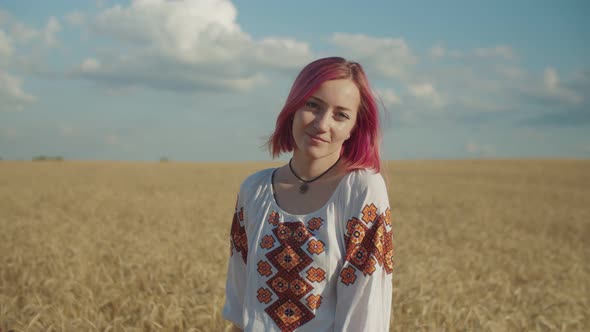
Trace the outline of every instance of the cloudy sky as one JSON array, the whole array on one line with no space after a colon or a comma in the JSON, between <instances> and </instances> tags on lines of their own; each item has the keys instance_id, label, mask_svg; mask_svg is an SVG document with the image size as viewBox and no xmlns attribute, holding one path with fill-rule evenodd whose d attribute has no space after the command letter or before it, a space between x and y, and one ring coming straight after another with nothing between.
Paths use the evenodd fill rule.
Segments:
<instances>
[{"instance_id":1,"label":"cloudy sky","mask_svg":"<svg viewBox=\"0 0 590 332\"><path fill-rule=\"evenodd\" d=\"M318 1L200 0L66 1L0 0L0 158L5 159L28 159L42 155L88 160L156 160L164 156L174 160L209 161L270 160L268 152L260 146L272 131L275 119L300 68L315 58L337 55L358 61L365 67L375 92L382 102L384 159L535 158L590 158L590 59L590 4L586 1L374 1L361 6L359 1Z\"/></svg>"}]
</instances>

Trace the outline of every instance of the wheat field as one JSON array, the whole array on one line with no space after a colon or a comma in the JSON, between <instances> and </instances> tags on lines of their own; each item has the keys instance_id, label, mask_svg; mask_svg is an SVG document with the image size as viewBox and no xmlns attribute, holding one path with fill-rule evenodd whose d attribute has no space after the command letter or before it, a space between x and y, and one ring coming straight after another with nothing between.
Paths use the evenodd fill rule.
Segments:
<instances>
[{"instance_id":1,"label":"wheat field","mask_svg":"<svg viewBox=\"0 0 590 332\"><path fill-rule=\"evenodd\" d=\"M0 331L222 331L229 325L221 318L229 243L227 238L239 183L254 170L279 165L275 163L234 163L46 162L23 162L1 161L0 166ZM590 331L590 160L463 160L459 161L397 161L387 163L386 168L394 227L395 261L391 331Z\"/></svg>"}]
</instances>

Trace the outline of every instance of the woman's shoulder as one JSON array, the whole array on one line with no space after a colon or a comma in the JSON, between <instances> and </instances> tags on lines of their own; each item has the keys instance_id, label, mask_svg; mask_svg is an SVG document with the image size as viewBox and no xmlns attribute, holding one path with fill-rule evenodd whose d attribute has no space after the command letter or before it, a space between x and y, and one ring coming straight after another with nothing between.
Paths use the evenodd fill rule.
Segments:
<instances>
[{"instance_id":1,"label":"woman's shoulder","mask_svg":"<svg viewBox=\"0 0 590 332\"><path fill-rule=\"evenodd\" d=\"M381 173L375 171L370 169L358 169L351 172L348 183L351 187L361 191L366 190L377 190L386 189L385 181Z\"/></svg>"},{"instance_id":2,"label":"woman's shoulder","mask_svg":"<svg viewBox=\"0 0 590 332\"><path fill-rule=\"evenodd\" d=\"M240 187L240 192L249 192L261 187L267 184L268 180L275 168L270 168L266 169L260 170L254 173L249 175L242 183Z\"/></svg>"},{"instance_id":3,"label":"woman's shoulder","mask_svg":"<svg viewBox=\"0 0 590 332\"><path fill-rule=\"evenodd\" d=\"M342 207L346 215L355 214L369 206L373 205L381 209L385 209L389 204L389 198L385 180L381 173L368 169L358 169L350 172L347 176L346 186L340 197L343 203Z\"/></svg>"}]
</instances>

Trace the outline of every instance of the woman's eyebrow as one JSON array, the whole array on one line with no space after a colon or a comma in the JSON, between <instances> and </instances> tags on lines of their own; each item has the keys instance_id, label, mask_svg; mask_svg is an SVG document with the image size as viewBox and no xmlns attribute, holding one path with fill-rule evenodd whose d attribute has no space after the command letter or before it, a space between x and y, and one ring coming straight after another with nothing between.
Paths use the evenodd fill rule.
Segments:
<instances>
[{"instance_id":1,"label":"woman's eyebrow","mask_svg":"<svg viewBox=\"0 0 590 332\"><path fill-rule=\"evenodd\" d=\"M320 102L325 105L328 104L325 101L320 98L316 96L312 96L309 98L312 98ZM349 108L341 106L336 106L336 108L344 111L348 111L351 112L351 110Z\"/></svg>"}]
</instances>

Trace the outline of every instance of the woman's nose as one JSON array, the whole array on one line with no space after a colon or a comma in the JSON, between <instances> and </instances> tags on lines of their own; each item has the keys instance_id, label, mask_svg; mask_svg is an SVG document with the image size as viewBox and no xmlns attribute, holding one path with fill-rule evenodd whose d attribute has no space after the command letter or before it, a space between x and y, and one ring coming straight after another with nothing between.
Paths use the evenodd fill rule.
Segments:
<instances>
[{"instance_id":1,"label":"woman's nose","mask_svg":"<svg viewBox=\"0 0 590 332\"><path fill-rule=\"evenodd\" d=\"M314 128L319 131L323 132L328 131L330 119L328 115L330 113L326 110L316 113L314 121Z\"/></svg>"}]
</instances>

